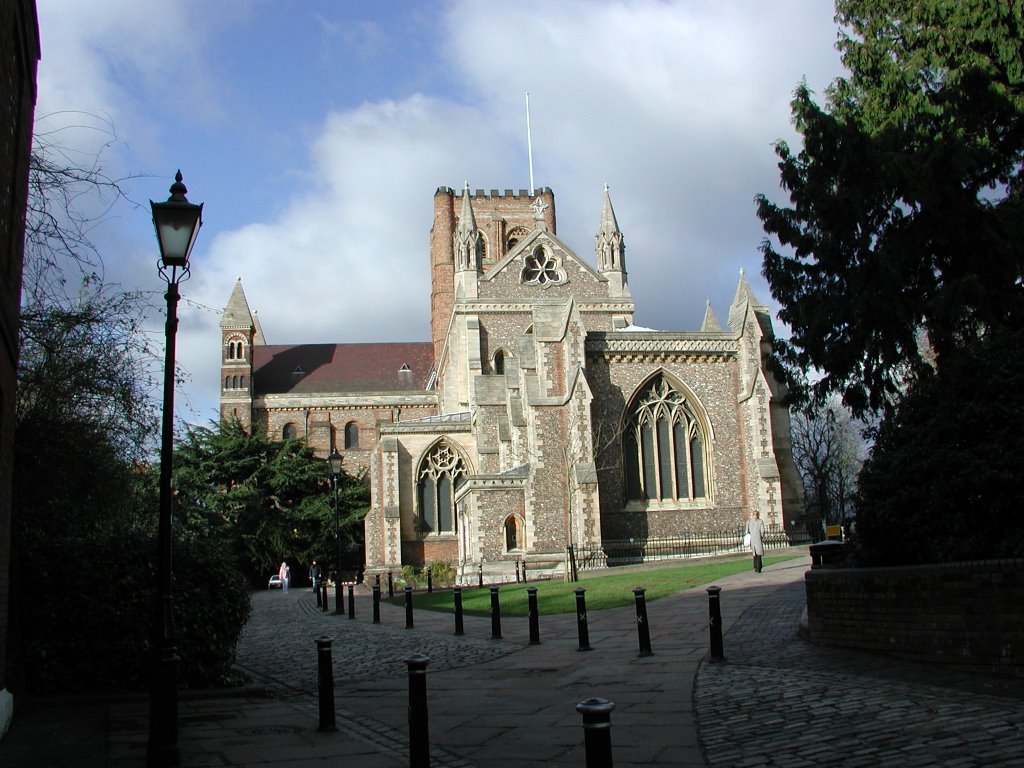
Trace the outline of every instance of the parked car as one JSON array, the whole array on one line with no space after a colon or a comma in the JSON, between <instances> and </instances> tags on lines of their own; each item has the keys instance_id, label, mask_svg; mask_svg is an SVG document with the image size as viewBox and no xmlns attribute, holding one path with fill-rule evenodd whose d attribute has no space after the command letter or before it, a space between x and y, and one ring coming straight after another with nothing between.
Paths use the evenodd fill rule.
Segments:
<instances>
[{"instance_id":1,"label":"parked car","mask_svg":"<svg viewBox=\"0 0 1024 768\"><path fill-rule=\"evenodd\" d=\"M271 576L268 582L267 589L273 589L277 588L279 589L283 587L283 582L279 575L276 574Z\"/></svg>"}]
</instances>

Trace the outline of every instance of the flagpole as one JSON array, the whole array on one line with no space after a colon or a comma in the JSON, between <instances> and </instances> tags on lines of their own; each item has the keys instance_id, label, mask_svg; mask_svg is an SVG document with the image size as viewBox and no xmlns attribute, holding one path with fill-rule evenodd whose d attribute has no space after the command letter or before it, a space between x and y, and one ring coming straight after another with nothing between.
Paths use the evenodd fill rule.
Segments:
<instances>
[{"instance_id":1,"label":"flagpole","mask_svg":"<svg viewBox=\"0 0 1024 768\"><path fill-rule=\"evenodd\" d=\"M527 138L529 170L530 188L530 192L531 198L534 194L534 176L533 169L532 146L530 123L529 98L529 93L526 91L526 116Z\"/></svg>"}]
</instances>

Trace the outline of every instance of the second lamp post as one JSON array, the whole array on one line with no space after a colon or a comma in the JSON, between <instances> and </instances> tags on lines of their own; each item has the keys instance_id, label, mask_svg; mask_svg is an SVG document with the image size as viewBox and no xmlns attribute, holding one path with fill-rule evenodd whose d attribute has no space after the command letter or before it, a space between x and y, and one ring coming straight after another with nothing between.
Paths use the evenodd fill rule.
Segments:
<instances>
[{"instance_id":1,"label":"second lamp post","mask_svg":"<svg viewBox=\"0 0 1024 768\"><path fill-rule=\"evenodd\" d=\"M342 547L340 535L340 517L338 495L338 485L342 469L343 457L335 446L329 455L328 460L332 475L334 495L335 529L336 547L335 580L335 613L339 615L342 611L342 583L341 575Z\"/></svg>"}]
</instances>

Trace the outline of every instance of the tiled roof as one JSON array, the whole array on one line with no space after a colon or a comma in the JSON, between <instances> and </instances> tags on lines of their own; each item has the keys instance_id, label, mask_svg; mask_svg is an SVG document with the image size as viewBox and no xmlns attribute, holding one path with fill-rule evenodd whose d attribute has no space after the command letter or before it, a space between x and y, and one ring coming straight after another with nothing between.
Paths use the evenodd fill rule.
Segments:
<instances>
[{"instance_id":1,"label":"tiled roof","mask_svg":"<svg viewBox=\"0 0 1024 768\"><path fill-rule=\"evenodd\" d=\"M424 391L432 369L433 348L430 342L402 343L269 345L253 347L253 395L294 393L299 394L334 393L372 393Z\"/></svg>"}]
</instances>

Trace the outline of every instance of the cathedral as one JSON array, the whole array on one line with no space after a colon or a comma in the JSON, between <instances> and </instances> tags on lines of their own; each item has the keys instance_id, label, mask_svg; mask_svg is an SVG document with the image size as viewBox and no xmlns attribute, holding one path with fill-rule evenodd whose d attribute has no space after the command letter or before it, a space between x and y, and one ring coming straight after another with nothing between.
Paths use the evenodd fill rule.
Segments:
<instances>
[{"instance_id":1,"label":"cathedral","mask_svg":"<svg viewBox=\"0 0 1024 768\"><path fill-rule=\"evenodd\" d=\"M584 259L557 235L554 193L549 189L470 191L468 184L460 193L444 186L436 191L430 240L431 316L429 342L269 345L238 280L222 316L220 414L274 437L303 439L325 458L336 446L348 470L367 478L372 502L365 520L365 569L370 574L445 561L463 574L508 574L518 560L534 573L565 568L567 548L594 552L607 543L737 529L756 510L773 530L802 515L802 491L790 451L790 420L778 385L765 365L773 335L769 308L759 303L742 274L724 328L708 305L700 330L666 332L634 326L623 239L606 187L592 260Z\"/></svg>"}]
</instances>

